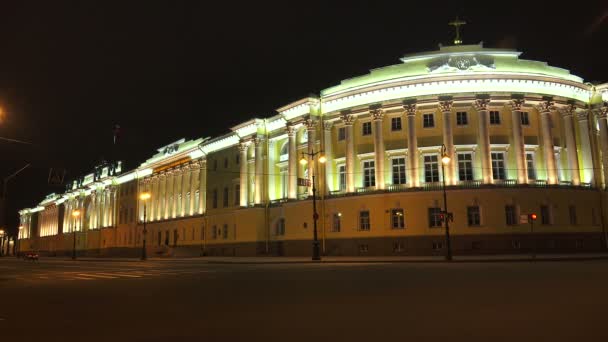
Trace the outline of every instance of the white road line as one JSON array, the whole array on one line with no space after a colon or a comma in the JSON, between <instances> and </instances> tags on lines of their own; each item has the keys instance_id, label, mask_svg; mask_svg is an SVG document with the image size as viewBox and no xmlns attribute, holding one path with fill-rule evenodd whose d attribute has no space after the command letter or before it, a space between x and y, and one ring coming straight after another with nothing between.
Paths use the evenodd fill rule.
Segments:
<instances>
[{"instance_id":1,"label":"white road line","mask_svg":"<svg viewBox=\"0 0 608 342\"><path fill-rule=\"evenodd\" d=\"M96 274L86 274L82 273L77 275L81 276L90 277L99 278L110 279L114 279L118 277L104 275Z\"/></svg>"},{"instance_id":2,"label":"white road line","mask_svg":"<svg viewBox=\"0 0 608 342\"><path fill-rule=\"evenodd\" d=\"M122 277L137 278L141 278L141 276L137 275L128 274L112 272L113 273L98 273L104 275L117 276Z\"/></svg>"}]
</instances>

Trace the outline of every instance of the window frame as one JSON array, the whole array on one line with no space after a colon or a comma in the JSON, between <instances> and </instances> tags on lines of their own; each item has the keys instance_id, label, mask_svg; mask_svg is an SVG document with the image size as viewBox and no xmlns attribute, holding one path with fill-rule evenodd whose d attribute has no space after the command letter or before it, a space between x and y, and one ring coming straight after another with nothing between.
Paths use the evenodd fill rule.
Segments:
<instances>
[{"instance_id":1,"label":"window frame","mask_svg":"<svg viewBox=\"0 0 608 342\"><path fill-rule=\"evenodd\" d=\"M439 182L441 177L439 169L439 159L438 154L423 154L424 177L426 183L434 183ZM427 157L436 159L427 162ZM427 169L427 166L430 166L430 170ZM430 181L428 176L430 174ZM436 173L436 179L434 178Z\"/></svg>"},{"instance_id":2,"label":"window frame","mask_svg":"<svg viewBox=\"0 0 608 342\"><path fill-rule=\"evenodd\" d=\"M422 120L423 118L423 128L433 128L435 127L434 118L434 113L423 113Z\"/></svg>"},{"instance_id":3,"label":"window frame","mask_svg":"<svg viewBox=\"0 0 608 342\"><path fill-rule=\"evenodd\" d=\"M536 159L535 152L530 152L526 151L525 154L526 163L527 175L528 180L537 180L536 165ZM530 177L531 172L532 173L532 177ZM530 167L530 164L532 164L532 167ZM531 156L531 158L527 157Z\"/></svg>"},{"instance_id":4,"label":"window frame","mask_svg":"<svg viewBox=\"0 0 608 342\"><path fill-rule=\"evenodd\" d=\"M398 131L402 131L402 119L399 115L398 117L392 117L391 120L391 131L394 132Z\"/></svg>"},{"instance_id":5,"label":"window frame","mask_svg":"<svg viewBox=\"0 0 608 342\"><path fill-rule=\"evenodd\" d=\"M372 134L372 125L371 121L366 121L361 123L361 135L364 136L371 136Z\"/></svg>"},{"instance_id":6,"label":"window frame","mask_svg":"<svg viewBox=\"0 0 608 342\"><path fill-rule=\"evenodd\" d=\"M337 141L342 141L346 140L346 127L342 126L344 127L338 127L338 132Z\"/></svg>"},{"instance_id":7,"label":"window frame","mask_svg":"<svg viewBox=\"0 0 608 342\"><path fill-rule=\"evenodd\" d=\"M395 230L401 230L405 229L405 218L404 209L402 208L393 208L390 210L391 218L391 228Z\"/></svg>"},{"instance_id":8,"label":"window frame","mask_svg":"<svg viewBox=\"0 0 608 342\"><path fill-rule=\"evenodd\" d=\"M338 173L338 188L341 192L346 190L347 183L346 174L346 165L344 164L339 164L337 165Z\"/></svg>"},{"instance_id":9,"label":"window frame","mask_svg":"<svg viewBox=\"0 0 608 342\"><path fill-rule=\"evenodd\" d=\"M458 175L459 181L474 181L473 160L473 152L458 152L456 155L458 166ZM468 156L469 158L468 160L466 159L461 160L461 156ZM464 171L464 178L463 175L463 169ZM463 168L463 164L465 167Z\"/></svg>"},{"instance_id":10,"label":"window frame","mask_svg":"<svg viewBox=\"0 0 608 342\"><path fill-rule=\"evenodd\" d=\"M517 205L505 205L505 224L508 226L514 226L518 225ZM509 214L513 214L510 217ZM511 211L510 209L512 209L512 213Z\"/></svg>"},{"instance_id":11,"label":"window frame","mask_svg":"<svg viewBox=\"0 0 608 342\"><path fill-rule=\"evenodd\" d=\"M369 210L360 210L359 213L359 221L358 230L361 231L371 231L371 215ZM365 215L362 214L366 213L365 214Z\"/></svg>"},{"instance_id":12,"label":"window frame","mask_svg":"<svg viewBox=\"0 0 608 342\"><path fill-rule=\"evenodd\" d=\"M459 126L468 126L468 115L466 111L457 111L456 114L456 125Z\"/></svg>"},{"instance_id":13,"label":"window frame","mask_svg":"<svg viewBox=\"0 0 608 342\"><path fill-rule=\"evenodd\" d=\"M391 170L392 184L396 185L400 185L407 184L407 162L405 156L396 156L391 158ZM396 164L395 161L401 161L402 159L403 163ZM394 182L397 178L398 182Z\"/></svg>"},{"instance_id":14,"label":"window frame","mask_svg":"<svg viewBox=\"0 0 608 342\"><path fill-rule=\"evenodd\" d=\"M467 206L467 222L469 227L477 227L481 226L481 209L479 205L474 205L470 206Z\"/></svg>"},{"instance_id":15,"label":"window frame","mask_svg":"<svg viewBox=\"0 0 608 342\"><path fill-rule=\"evenodd\" d=\"M362 182L363 180L363 187L366 188L376 187L375 170L376 166L375 165L375 160L371 159L367 159L369 160L363 160L361 161L363 173ZM371 164L372 166L369 165Z\"/></svg>"},{"instance_id":16,"label":"window frame","mask_svg":"<svg viewBox=\"0 0 608 342\"><path fill-rule=\"evenodd\" d=\"M492 175L492 179L495 180L505 180L507 179L506 168L506 163L505 152L501 151L492 151L491 153ZM494 155L501 155L503 159L496 159L495 161ZM502 178L500 178L501 173L498 171L499 169L502 173ZM498 167L499 163L502 164L500 168ZM495 167L495 162L496 164L497 167Z\"/></svg>"},{"instance_id":17,"label":"window frame","mask_svg":"<svg viewBox=\"0 0 608 342\"><path fill-rule=\"evenodd\" d=\"M428 223L429 228L439 228L443 227L443 223L440 217L442 210L440 207L428 207L427 211L427 215Z\"/></svg>"},{"instance_id":18,"label":"window frame","mask_svg":"<svg viewBox=\"0 0 608 342\"><path fill-rule=\"evenodd\" d=\"M501 125L501 118L500 111L496 110L490 110L488 115L489 117L489 124L495 126ZM494 118L495 120L492 119Z\"/></svg>"},{"instance_id":19,"label":"window frame","mask_svg":"<svg viewBox=\"0 0 608 342\"><path fill-rule=\"evenodd\" d=\"M525 111L520 111L520 122L522 126L530 126L529 112Z\"/></svg>"},{"instance_id":20,"label":"window frame","mask_svg":"<svg viewBox=\"0 0 608 342\"><path fill-rule=\"evenodd\" d=\"M337 212L338 213L333 213L332 217L332 221L331 232L340 232L341 230L341 213Z\"/></svg>"}]
</instances>

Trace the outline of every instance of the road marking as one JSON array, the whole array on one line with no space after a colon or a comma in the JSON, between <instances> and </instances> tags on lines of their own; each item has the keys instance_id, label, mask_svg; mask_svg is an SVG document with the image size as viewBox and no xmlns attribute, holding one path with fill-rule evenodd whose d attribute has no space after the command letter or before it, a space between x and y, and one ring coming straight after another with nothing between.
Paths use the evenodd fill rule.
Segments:
<instances>
[{"instance_id":1,"label":"road marking","mask_svg":"<svg viewBox=\"0 0 608 342\"><path fill-rule=\"evenodd\" d=\"M77 275L87 277L101 278L108 279L114 279L118 277L104 275L96 274L86 274L82 273Z\"/></svg>"},{"instance_id":2,"label":"road marking","mask_svg":"<svg viewBox=\"0 0 608 342\"><path fill-rule=\"evenodd\" d=\"M133 275L129 274L119 273L114 272L112 273L98 273L104 275L117 276L122 277L137 278L141 278L141 276L137 275Z\"/></svg>"}]
</instances>

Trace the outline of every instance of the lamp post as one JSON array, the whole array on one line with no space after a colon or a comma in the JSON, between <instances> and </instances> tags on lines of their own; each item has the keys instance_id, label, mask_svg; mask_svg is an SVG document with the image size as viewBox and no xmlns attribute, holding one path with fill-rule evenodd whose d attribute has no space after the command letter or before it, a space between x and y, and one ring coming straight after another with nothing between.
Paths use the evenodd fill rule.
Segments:
<instances>
[{"instance_id":1,"label":"lamp post","mask_svg":"<svg viewBox=\"0 0 608 342\"><path fill-rule=\"evenodd\" d=\"M312 260L317 261L321 260L320 252L319 243L317 236L317 226L318 214L316 208L316 194L315 177L314 173L316 168L313 166L312 182L313 204L313 228L314 226L313 235L313 251ZM323 164L327 161L324 155L323 156L323 151L319 151L315 152L313 151L309 153L303 151L300 161L301 165L306 165L308 161L307 157L308 157L314 160L315 155L319 155L318 159L319 163Z\"/></svg>"},{"instance_id":2,"label":"lamp post","mask_svg":"<svg viewBox=\"0 0 608 342\"><path fill-rule=\"evenodd\" d=\"M451 243L449 229L449 222L452 214L448 213L447 200L446 186L445 179L445 170L444 166L450 163L451 159L447 152L446 145L442 144L441 152L442 178L444 206L443 218L445 222L445 230L446 248L447 248L445 257L446 261L452 261L452 256Z\"/></svg>"},{"instance_id":3,"label":"lamp post","mask_svg":"<svg viewBox=\"0 0 608 342\"><path fill-rule=\"evenodd\" d=\"M2 229L0 229L0 256L1 258L4 254L4 243L5 231Z\"/></svg>"},{"instance_id":4,"label":"lamp post","mask_svg":"<svg viewBox=\"0 0 608 342\"><path fill-rule=\"evenodd\" d=\"M147 231L146 226L146 203L149 198L150 200L151 194L148 192L142 192L139 197L143 202L143 233L143 238L142 251L141 260L144 261L147 259L146 250L146 235Z\"/></svg>"},{"instance_id":5,"label":"lamp post","mask_svg":"<svg viewBox=\"0 0 608 342\"><path fill-rule=\"evenodd\" d=\"M18 232L16 242L15 240L16 251L14 254L15 257L19 258L20 250L20 241L23 235L23 229L24 229L23 225L20 225L18 228Z\"/></svg>"},{"instance_id":6,"label":"lamp post","mask_svg":"<svg viewBox=\"0 0 608 342\"><path fill-rule=\"evenodd\" d=\"M76 230L77 222L81 214L79 210L74 210L72 213L73 219L74 217L73 228L73 244L72 259L75 260L76 258Z\"/></svg>"}]
</instances>

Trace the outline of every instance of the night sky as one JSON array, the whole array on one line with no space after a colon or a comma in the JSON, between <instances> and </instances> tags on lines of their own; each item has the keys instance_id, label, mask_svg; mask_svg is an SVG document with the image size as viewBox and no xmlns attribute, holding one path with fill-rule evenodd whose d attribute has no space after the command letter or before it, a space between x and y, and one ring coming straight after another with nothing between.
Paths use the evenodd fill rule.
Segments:
<instances>
[{"instance_id":1,"label":"night sky","mask_svg":"<svg viewBox=\"0 0 608 342\"><path fill-rule=\"evenodd\" d=\"M122 158L129 170L152 156L158 148L183 137L187 139L224 134L234 125L251 118L273 116L277 108L374 68L398 63L404 54L437 49L437 43L450 44L454 30L446 23L458 15L468 23L463 30L464 44L483 42L486 47L514 48L524 52L521 58L544 61L554 66L565 68L591 82L608 82L608 3L600 1L569 2L569 7L543 0L544 5L513 1L483 1L476 5L454 0L445 5L438 1L330 1L224 2L144 1L90 1L24 1L4 2L0 8L0 103L5 115L0 121L0 136L34 143L29 145L0 141L0 171L3 178L29 162L33 165L9 183L8 219L13 230L18 224L17 209L36 205L48 193L64 189L46 184L50 167L68 169L66 180L87 173L102 159ZM122 135L118 150L112 146L114 124L122 126Z\"/></svg>"}]
</instances>

